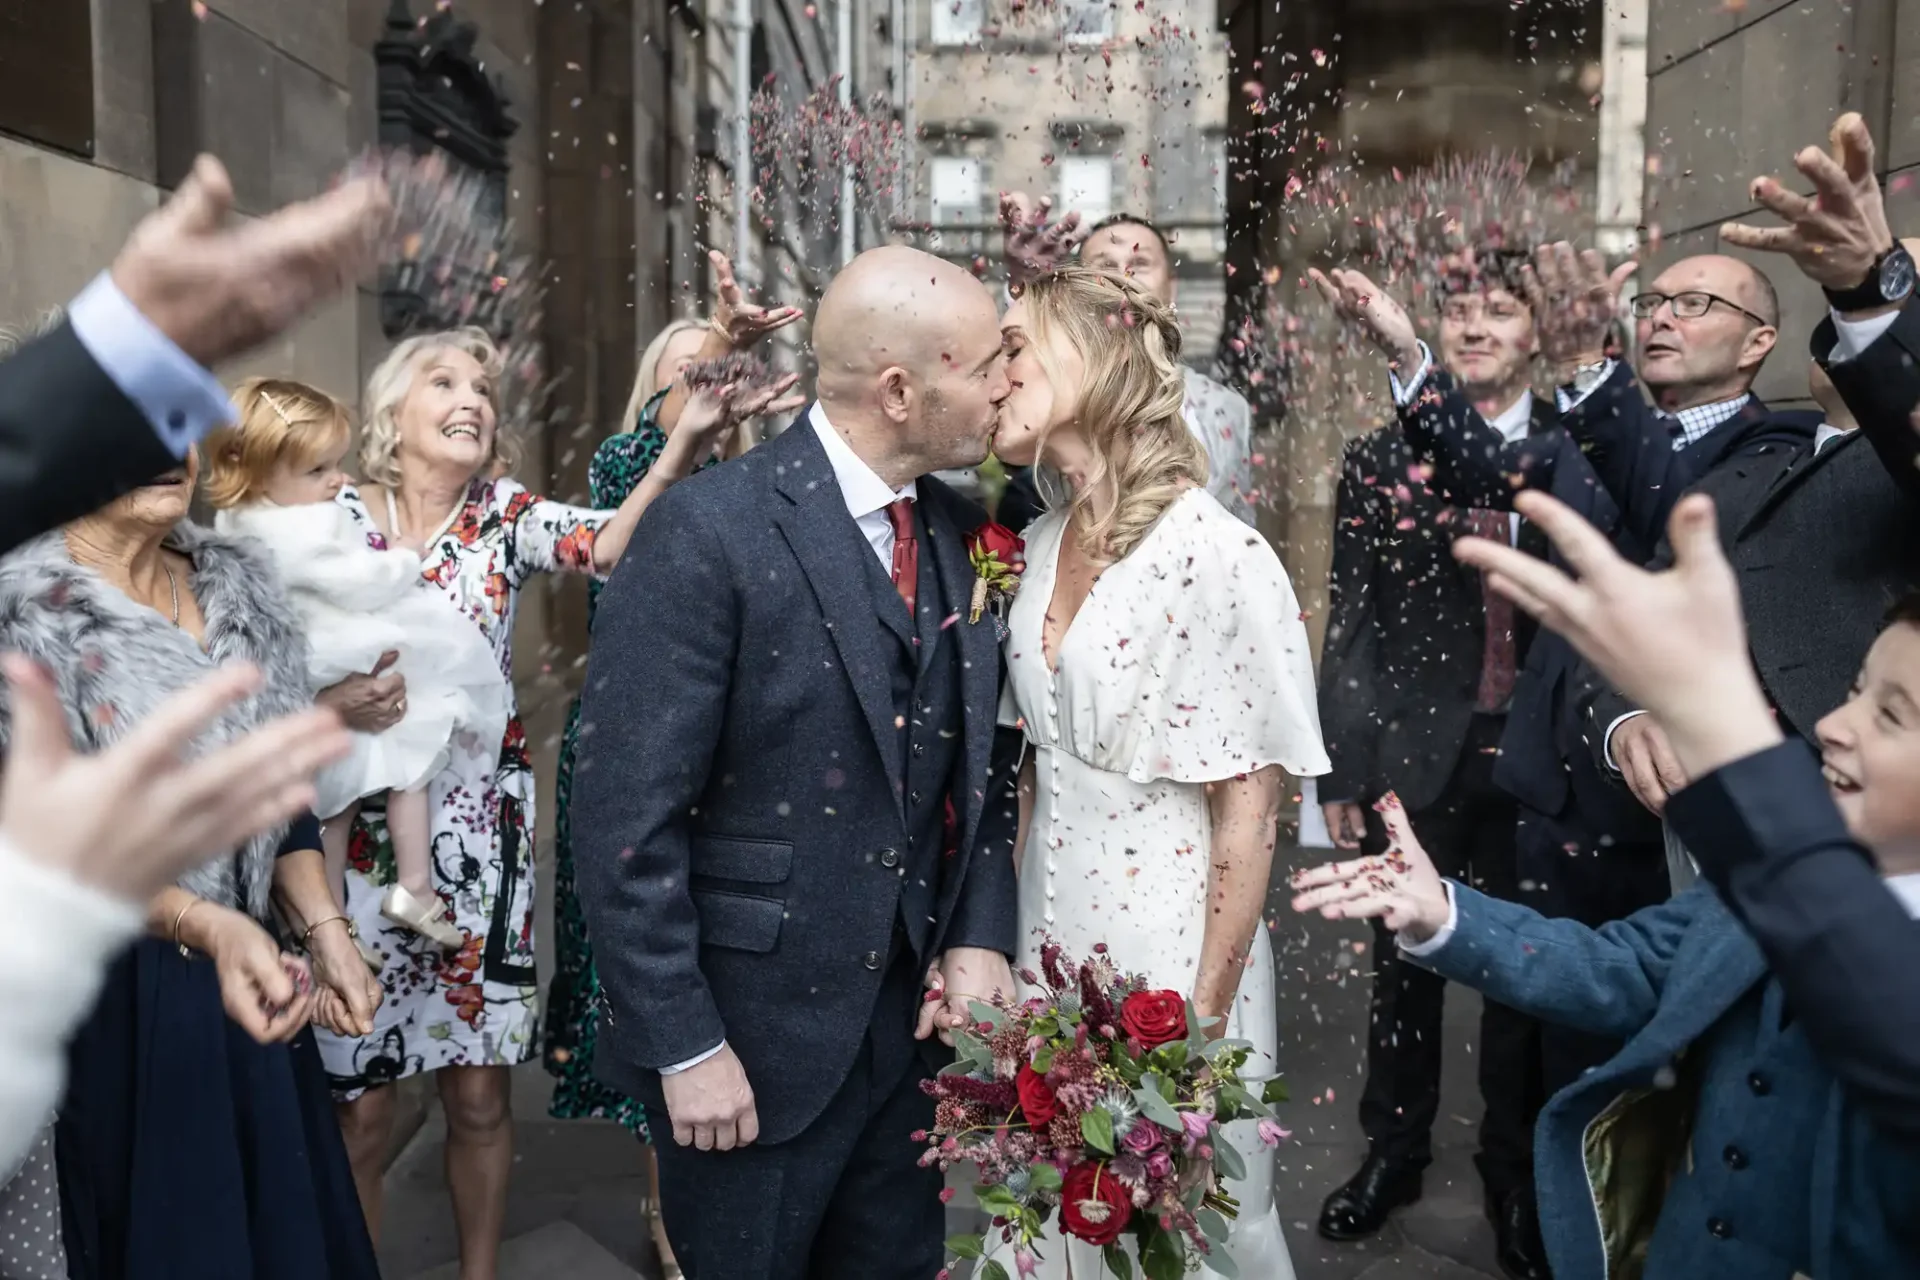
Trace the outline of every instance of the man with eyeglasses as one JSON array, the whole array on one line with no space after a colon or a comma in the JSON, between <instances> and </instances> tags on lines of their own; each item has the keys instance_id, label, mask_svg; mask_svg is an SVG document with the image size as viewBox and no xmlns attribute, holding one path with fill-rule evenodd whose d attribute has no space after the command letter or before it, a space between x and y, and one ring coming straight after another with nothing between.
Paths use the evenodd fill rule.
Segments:
<instances>
[{"instance_id":1,"label":"man with eyeglasses","mask_svg":"<svg viewBox=\"0 0 1920 1280\"><path fill-rule=\"evenodd\" d=\"M1825 710L1843 701L1887 603L1920 583L1919 470L1914 466L1915 428L1907 419L1920 392L1920 316L1914 305L1916 240L1893 240L1871 163L1873 144L1855 115L1836 124L1833 156L1810 148L1795 160L1819 192L1816 204L1766 178L1755 183L1756 199L1797 226L1783 229L1726 228L1729 242L1794 254L1802 270L1826 290L1831 314L1813 334L1813 354L1850 411L1821 426L1816 441L1759 465L1710 475L1700 485L1717 503L1721 535L1740 580L1755 666L1784 723L1808 733ZM1593 755L1648 809L1656 813L1687 781L1659 725L1583 666L1576 692ZM1784 234L1816 220L1829 235L1835 226L1859 243L1809 250ZM1661 544L1655 562L1667 563L1669 551Z\"/></svg>"},{"instance_id":2,"label":"man with eyeglasses","mask_svg":"<svg viewBox=\"0 0 1920 1280\"><path fill-rule=\"evenodd\" d=\"M1390 426L1350 440L1343 455L1334 522L1330 617L1320 674L1320 719L1333 769L1317 785L1328 829L1339 848L1383 850L1386 833L1371 804L1391 789L1405 806L1425 848L1453 875L1496 897L1517 900L1516 804L1493 778L1515 684L1535 627L1450 554L1453 536L1469 531L1508 540L1544 556L1547 542L1508 510L1451 505L1417 478L1421 462L1404 431ZM1357 1173L1327 1198L1317 1228L1327 1238L1350 1241L1375 1234L1391 1211L1417 1197L1439 1109L1445 982L1398 957L1390 930L1377 929L1365 1083L1358 1105L1369 1154ZM1509 443L1549 428L1556 414L1550 401L1530 391L1537 347L1533 312L1522 295L1520 250L1490 250L1462 264L1445 279L1437 307L1437 361L1476 413ZM1532 1126L1542 1095L1535 1023L1509 1007L1486 1001L1475 1052L1484 1111L1476 1160L1505 1271L1519 1277L1545 1275L1532 1194Z\"/></svg>"}]
</instances>

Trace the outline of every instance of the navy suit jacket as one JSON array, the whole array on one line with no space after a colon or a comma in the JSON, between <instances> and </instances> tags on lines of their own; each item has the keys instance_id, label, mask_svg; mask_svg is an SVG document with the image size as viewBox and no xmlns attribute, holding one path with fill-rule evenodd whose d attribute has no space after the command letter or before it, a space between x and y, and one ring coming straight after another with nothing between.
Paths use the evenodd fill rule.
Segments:
<instances>
[{"instance_id":1,"label":"navy suit jacket","mask_svg":"<svg viewBox=\"0 0 1920 1280\"><path fill-rule=\"evenodd\" d=\"M0 361L0 553L98 508L179 464L144 415L101 368L67 322Z\"/></svg>"},{"instance_id":2,"label":"navy suit jacket","mask_svg":"<svg viewBox=\"0 0 1920 1280\"><path fill-rule=\"evenodd\" d=\"M1622 557L1639 564L1651 560L1675 503L1704 476L1734 461L1784 453L1811 442L1818 416L1773 411L1756 399L1690 446L1675 452L1670 431L1647 405L1629 368L1619 363L1606 382L1558 420L1556 428L1509 443L1471 407L1444 372L1435 370L1400 419L1411 443L1434 463L1435 486L1450 500L1510 510L1515 494L1527 488L1546 490L1606 534ZM1549 633L1533 643L1515 695L1495 779L1530 808L1589 834L1622 843L1658 840L1659 826L1597 763L1585 739L1579 697L1592 689L1570 644Z\"/></svg>"},{"instance_id":3,"label":"navy suit jacket","mask_svg":"<svg viewBox=\"0 0 1920 1280\"><path fill-rule=\"evenodd\" d=\"M899 778L905 774L883 629L873 625L872 549L848 512L824 448L804 416L772 443L676 484L649 509L599 602L583 701L574 799L577 872L605 1002L593 1069L602 1080L659 1106L659 1071L726 1041L740 1058L754 1092L763 1141L777 1142L802 1132L831 1102L869 1030L896 931L902 884L895 851L909 847ZM959 825L959 849L941 866L929 955L956 945L1015 951L1014 770L1019 736L995 730L1001 665L993 623L961 615L941 635L959 647L962 751L950 795ZM926 543L948 600L968 600L975 577L962 540L985 516L935 479L918 480Z\"/></svg>"},{"instance_id":4,"label":"navy suit jacket","mask_svg":"<svg viewBox=\"0 0 1920 1280\"><path fill-rule=\"evenodd\" d=\"M1415 962L1541 1019L1627 1041L1617 1055L1553 1097L1535 1125L1535 1161L1543 1235L1555 1276L1563 1280L1606 1280L1606 1253L1590 1182L1590 1139L1612 1140L1596 1122L1603 1114L1617 1116L1671 1085L1677 1065L1769 977L1767 957L1707 885L1598 929L1556 919L1455 886L1458 924L1447 944ZM1840 939L1862 958L1877 948L1885 970L1829 973L1825 987L1808 983L1803 958L1777 972L1785 1005L1814 1050L1814 1066L1800 1075L1698 1096L1691 1133L1744 1132L1758 1136L1792 1097L1818 1118L1810 1180L1760 1167L1739 1175L1736 1216L1799 1215L1809 1224L1813 1276L1829 1280L1920 1274L1920 1135L1913 1130L1920 1065L1863 1043L1855 1016L1861 1005L1915 969L1903 935L1881 919L1878 940ZM1672 798L1668 817L1691 848L1831 849L1846 843L1840 820L1804 747L1793 742L1716 772ZM1746 1274L1727 1263L1739 1253L1699 1224L1697 1260L1671 1274L1710 1277ZM1810 1203L1787 1203L1780 1188L1806 1185ZM1715 1065L1746 1082L1740 1063L1694 1063L1711 1074ZM1718 1148L1689 1152L1694 1162L1720 1162ZM1900 909L1883 885L1873 885L1881 904Z\"/></svg>"}]
</instances>

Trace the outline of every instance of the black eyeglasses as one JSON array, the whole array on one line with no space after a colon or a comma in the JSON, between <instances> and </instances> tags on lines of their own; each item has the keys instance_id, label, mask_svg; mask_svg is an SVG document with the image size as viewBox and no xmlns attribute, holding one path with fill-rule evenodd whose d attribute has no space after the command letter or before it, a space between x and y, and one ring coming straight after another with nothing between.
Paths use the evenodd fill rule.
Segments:
<instances>
[{"instance_id":1,"label":"black eyeglasses","mask_svg":"<svg viewBox=\"0 0 1920 1280\"><path fill-rule=\"evenodd\" d=\"M1717 303L1740 313L1760 325L1770 325L1771 322L1732 301L1706 291L1687 291L1678 294L1644 293L1635 296L1630 303L1631 314L1637 319L1648 319L1654 316L1663 304L1670 304L1675 318L1685 320L1701 318Z\"/></svg>"}]
</instances>

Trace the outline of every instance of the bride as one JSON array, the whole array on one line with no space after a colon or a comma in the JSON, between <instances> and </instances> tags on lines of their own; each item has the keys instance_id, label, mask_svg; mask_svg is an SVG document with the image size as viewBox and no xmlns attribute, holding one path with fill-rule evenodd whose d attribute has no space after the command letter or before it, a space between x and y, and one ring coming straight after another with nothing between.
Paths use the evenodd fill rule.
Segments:
<instances>
[{"instance_id":1,"label":"bride","mask_svg":"<svg viewBox=\"0 0 1920 1280\"><path fill-rule=\"evenodd\" d=\"M1031 750L1022 767L1018 967L1038 972L1040 940L1049 935L1081 958L1104 942L1118 966L1185 995L1210 1028L1255 1044L1245 1074L1257 1080L1277 1073L1275 974L1262 918L1286 773L1317 776L1329 768L1318 726L1309 643L1286 571L1266 543L1207 494L1204 448L1184 422L1178 330L1168 309L1123 278L1070 266L1030 283L1002 321L1014 390L1001 407L994 453L1010 466L1038 462L1064 496L1026 531L1028 568L1009 613L1002 723L1022 728ZM1273 1158L1244 1121L1227 1132L1249 1167L1248 1180L1228 1188L1243 1204L1227 1249L1243 1277L1294 1276L1273 1199ZM1044 1249L1043 1277L1077 1277L1103 1274L1097 1249L1057 1239Z\"/></svg>"}]
</instances>

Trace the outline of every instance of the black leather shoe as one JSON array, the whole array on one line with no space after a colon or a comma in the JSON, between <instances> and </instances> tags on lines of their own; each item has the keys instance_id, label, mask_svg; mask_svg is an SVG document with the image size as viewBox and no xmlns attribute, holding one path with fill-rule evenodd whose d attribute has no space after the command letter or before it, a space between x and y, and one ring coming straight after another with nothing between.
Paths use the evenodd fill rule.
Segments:
<instances>
[{"instance_id":1,"label":"black leather shoe","mask_svg":"<svg viewBox=\"0 0 1920 1280\"><path fill-rule=\"evenodd\" d=\"M1535 1201L1529 1189L1518 1189L1508 1193L1496 1204L1489 1204L1489 1214L1496 1230L1498 1263L1503 1273L1512 1280L1550 1280L1551 1275L1541 1237Z\"/></svg>"},{"instance_id":2,"label":"black leather shoe","mask_svg":"<svg viewBox=\"0 0 1920 1280\"><path fill-rule=\"evenodd\" d=\"M1407 1169L1370 1154L1354 1177L1333 1192L1325 1201L1318 1223L1318 1231L1325 1238L1340 1241L1358 1240L1373 1235L1382 1227L1392 1210L1417 1201L1421 1196L1422 1179L1420 1171Z\"/></svg>"}]
</instances>

